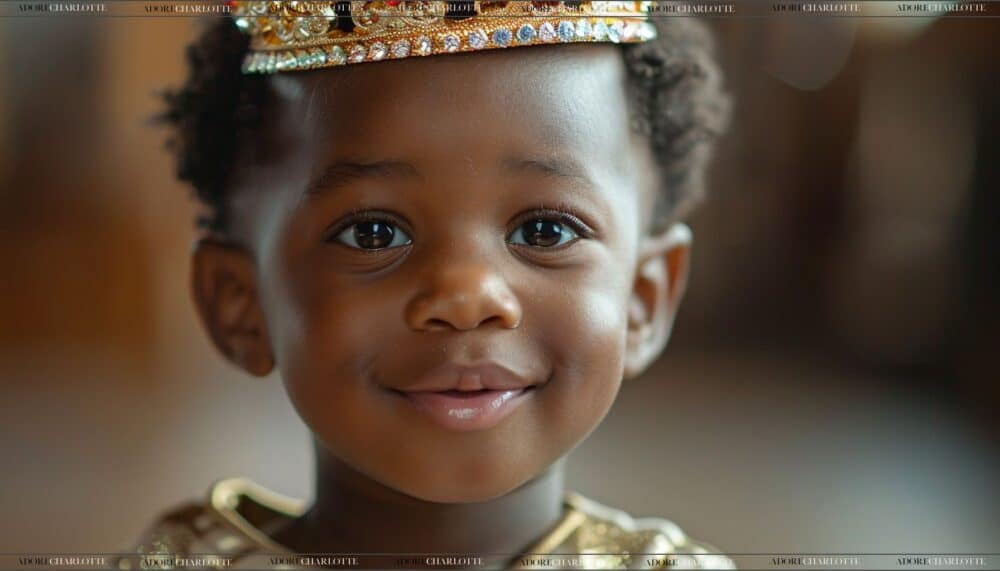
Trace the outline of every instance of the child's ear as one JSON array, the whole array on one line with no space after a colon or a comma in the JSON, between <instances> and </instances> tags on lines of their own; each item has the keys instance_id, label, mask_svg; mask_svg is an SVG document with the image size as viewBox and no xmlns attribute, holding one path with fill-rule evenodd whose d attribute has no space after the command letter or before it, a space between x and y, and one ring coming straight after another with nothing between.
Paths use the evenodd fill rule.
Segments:
<instances>
[{"instance_id":1,"label":"child's ear","mask_svg":"<svg viewBox=\"0 0 1000 571\"><path fill-rule=\"evenodd\" d=\"M668 341L677 310L686 288L692 239L692 232L686 225L678 223L661 233L642 238L633 289L630 300L624 378L629 379L641 374L659 355Z\"/></svg>"},{"instance_id":2,"label":"child's ear","mask_svg":"<svg viewBox=\"0 0 1000 571\"><path fill-rule=\"evenodd\" d=\"M240 247L207 238L198 241L195 245L192 257L191 285L193 298L202 322L218 350L229 360L252 375L259 376L267 375L274 368L274 359L257 293L254 262L251 255Z\"/></svg>"}]
</instances>

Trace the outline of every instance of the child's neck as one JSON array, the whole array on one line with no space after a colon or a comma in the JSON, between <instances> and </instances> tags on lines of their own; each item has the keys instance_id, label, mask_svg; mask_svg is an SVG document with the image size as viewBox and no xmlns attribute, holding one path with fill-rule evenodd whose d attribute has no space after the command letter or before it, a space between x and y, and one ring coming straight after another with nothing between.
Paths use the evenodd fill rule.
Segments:
<instances>
[{"instance_id":1,"label":"child's neck","mask_svg":"<svg viewBox=\"0 0 1000 571\"><path fill-rule=\"evenodd\" d=\"M305 515L275 535L274 539L300 553L469 553L517 555L551 530L563 515L565 459L560 459L548 470L508 494L486 502L447 504L424 501L390 488L364 475L328 454L322 445L316 443L316 501Z\"/></svg>"}]
</instances>

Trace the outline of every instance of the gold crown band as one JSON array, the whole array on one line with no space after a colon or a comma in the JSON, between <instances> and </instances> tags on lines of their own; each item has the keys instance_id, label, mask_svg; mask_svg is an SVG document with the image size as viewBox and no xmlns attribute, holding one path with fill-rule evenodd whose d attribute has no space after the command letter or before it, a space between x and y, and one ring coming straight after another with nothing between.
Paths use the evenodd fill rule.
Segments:
<instances>
[{"instance_id":1,"label":"gold crown band","mask_svg":"<svg viewBox=\"0 0 1000 571\"><path fill-rule=\"evenodd\" d=\"M430 55L469 52L523 46L586 42L630 43L648 41L656 36L656 28L648 21L647 2L577 1L548 2L426 1L402 1L304 2L281 1L234 2L235 24L251 37L250 50L243 63L243 73L271 73L292 70L302 70Z\"/></svg>"}]
</instances>

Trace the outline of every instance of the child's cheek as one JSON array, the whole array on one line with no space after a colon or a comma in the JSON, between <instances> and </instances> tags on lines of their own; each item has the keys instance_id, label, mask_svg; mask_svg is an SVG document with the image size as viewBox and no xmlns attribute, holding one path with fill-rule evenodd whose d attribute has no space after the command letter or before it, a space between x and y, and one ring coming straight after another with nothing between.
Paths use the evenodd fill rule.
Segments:
<instances>
[{"instance_id":1,"label":"child's cheek","mask_svg":"<svg viewBox=\"0 0 1000 571\"><path fill-rule=\"evenodd\" d=\"M402 309L399 303L393 303L400 295L380 287L357 287L336 279L331 271L317 271L302 277L300 286L288 289L291 294L281 310L283 325L277 344L279 369L303 379L311 379L320 374L323 378L322 382L338 384L370 382L371 363L379 354L388 350L398 339L404 325L401 320Z\"/></svg>"},{"instance_id":2,"label":"child's cheek","mask_svg":"<svg viewBox=\"0 0 1000 571\"><path fill-rule=\"evenodd\" d=\"M382 295L376 290L363 295L364 288L348 288L318 273L309 279L310 285L288 289L298 294L286 300L284 326L276 348L279 354L278 365L291 402L310 429L332 452L349 461L358 461L360 466L379 462L370 456L372 451L397 440L385 418L387 398L374 375L374 364L380 354L391 349L399 331L390 331L401 310L390 307L392 296Z\"/></svg>"},{"instance_id":3,"label":"child's cheek","mask_svg":"<svg viewBox=\"0 0 1000 571\"><path fill-rule=\"evenodd\" d=\"M605 280L604 284L578 288L561 297L562 303L547 305L537 334L554 366L551 392L545 400L547 422L562 423L561 430L578 443L597 426L610 409L618 392L623 374L627 319L624 300L623 284L617 284L612 280Z\"/></svg>"},{"instance_id":4,"label":"child's cheek","mask_svg":"<svg viewBox=\"0 0 1000 571\"><path fill-rule=\"evenodd\" d=\"M372 396L370 383L366 384L366 376L372 356L385 339L377 329L388 321L385 310L374 295L366 303L349 295L352 290L339 283L335 271L304 262L307 258L286 250L283 255L273 257L277 264L262 267L261 295L277 367L293 406L311 429L321 436L331 415L339 416L346 427L364 427L345 417L363 410L362 404Z\"/></svg>"}]
</instances>

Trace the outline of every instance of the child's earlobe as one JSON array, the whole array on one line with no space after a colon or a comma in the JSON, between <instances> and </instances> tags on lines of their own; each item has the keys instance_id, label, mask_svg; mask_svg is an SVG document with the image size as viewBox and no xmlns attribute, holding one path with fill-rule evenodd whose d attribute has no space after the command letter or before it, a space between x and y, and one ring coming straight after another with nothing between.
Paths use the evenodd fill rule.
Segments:
<instances>
[{"instance_id":1,"label":"child's earlobe","mask_svg":"<svg viewBox=\"0 0 1000 571\"><path fill-rule=\"evenodd\" d=\"M254 263L251 255L240 247L210 239L203 239L196 243L192 255L191 291L201 321L216 347L227 359L252 375L261 376L267 375L274 368L274 360L257 294Z\"/></svg>"},{"instance_id":2,"label":"child's earlobe","mask_svg":"<svg viewBox=\"0 0 1000 571\"><path fill-rule=\"evenodd\" d=\"M632 378L643 372L659 356L668 341L676 313L686 288L692 239L692 233L686 225L678 223L659 234L644 237L641 242L631 297L629 301L624 378Z\"/></svg>"}]
</instances>

